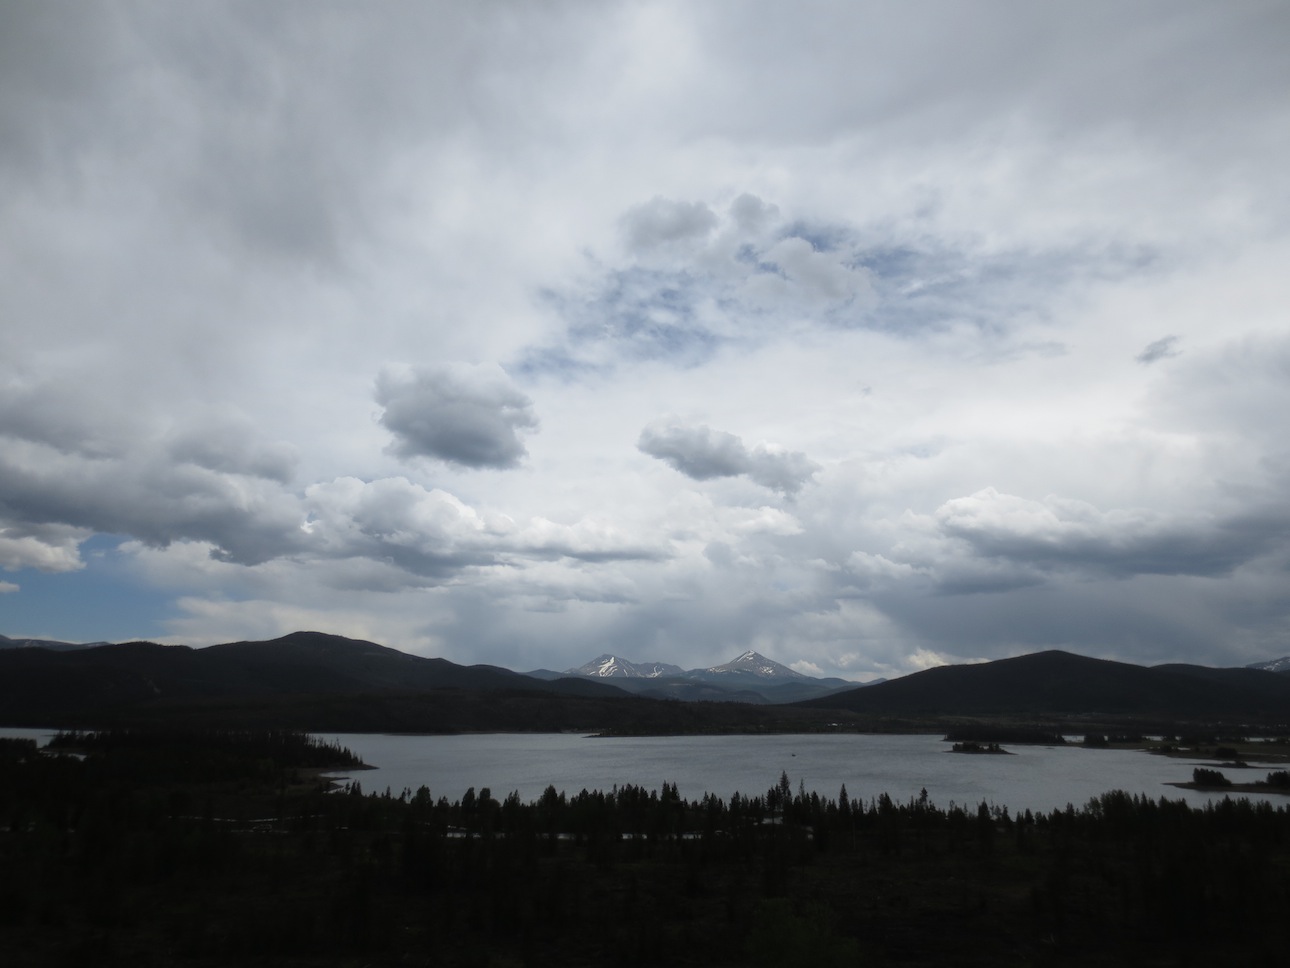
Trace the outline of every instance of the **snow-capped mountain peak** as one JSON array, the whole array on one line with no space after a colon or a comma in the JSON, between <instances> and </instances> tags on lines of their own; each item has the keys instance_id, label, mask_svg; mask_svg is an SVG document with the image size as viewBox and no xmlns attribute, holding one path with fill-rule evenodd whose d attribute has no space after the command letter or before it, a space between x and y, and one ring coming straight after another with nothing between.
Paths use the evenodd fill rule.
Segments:
<instances>
[{"instance_id":1,"label":"snow-capped mountain peak","mask_svg":"<svg viewBox=\"0 0 1290 968\"><path fill-rule=\"evenodd\" d=\"M1280 673L1290 672L1290 657L1283 657L1270 661L1250 664L1246 668L1262 670Z\"/></svg>"},{"instance_id":2,"label":"snow-capped mountain peak","mask_svg":"<svg viewBox=\"0 0 1290 968\"><path fill-rule=\"evenodd\" d=\"M567 674L606 678L655 678L680 675L684 672L680 667L660 662L635 663L614 655L606 653L577 668L568 670Z\"/></svg>"},{"instance_id":3,"label":"snow-capped mountain peak","mask_svg":"<svg viewBox=\"0 0 1290 968\"><path fill-rule=\"evenodd\" d=\"M709 668L705 671L717 675L733 673L749 674L765 679L789 679L800 680L809 678L779 663L769 659L754 651L749 650L730 662Z\"/></svg>"}]
</instances>

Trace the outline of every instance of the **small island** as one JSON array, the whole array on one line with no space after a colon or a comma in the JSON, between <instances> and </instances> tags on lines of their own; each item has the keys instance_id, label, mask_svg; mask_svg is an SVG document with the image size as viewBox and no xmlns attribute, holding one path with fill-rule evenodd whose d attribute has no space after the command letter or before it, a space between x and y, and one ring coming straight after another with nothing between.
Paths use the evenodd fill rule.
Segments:
<instances>
[{"instance_id":1,"label":"small island","mask_svg":"<svg viewBox=\"0 0 1290 968\"><path fill-rule=\"evenodd\" d=\"M1191 782L1180 782L1168 784L1179 788L1203 791L1225 791L1249 793L1273 793L1290 795L1290 771L1277 771L1269 772L1265 780L1245 783L1234 783L1219 770L1198 767L1193 770L1193 778Z\"/></svg>"},{"instance_id":2,"label":"small island","mask_svg":"<svg viewBox=\"0 0 1290 968\"><path fill-rule=\"evenodd\" d=\"M995 742L988 742L964 741L954 743L950 751L956 753L979 754L992 754L1013 755Z\"/></svg>"}]
</instances>

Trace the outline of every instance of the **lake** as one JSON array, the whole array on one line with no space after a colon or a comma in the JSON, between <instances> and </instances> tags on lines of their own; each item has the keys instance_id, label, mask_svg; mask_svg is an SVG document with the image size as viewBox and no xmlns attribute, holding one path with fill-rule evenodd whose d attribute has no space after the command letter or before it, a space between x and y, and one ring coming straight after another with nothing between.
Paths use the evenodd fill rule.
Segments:
<instances>
[{"instance_id":1,"label":"lake","mask_svg":"<svg viewBox=\"0 0 1290 968\"><path fill-rule=\"evenodd\" d=\"M664 782L675 783L683 797L694 800L709 792L726 799L732 794L763 795L785 771L794 787L835 799L844 783L851 799L869 800L884 792L904 803L925 788L934 804L975 806L983 800L1012 810L1049 810L1082 805L1113 788L1200 805L1223 797L1165 785L1190 780L1194 762L1135 751L1015 745L1006 747L1012 755L955 755L939 736L847 734L593 738L566 734L496 734L429 737L363 734L320 734L351 749L376 769L349 773L368 792L429 786L432 795L458 799L469 787L488 788L498 800L515 790L525 802L538 798L549 784L568 794L631 784L657 790ZM1259 779L1284 765L1263 765L1246 770L1224 770L1234 782ZM1278 804L1290 801L1272 794L1262 798Z\"/></svg>"},{"instance_id":2,"label":"lake","mask_svg":"<svg viewBox=\"0 0 1290 968\"><path fill-rule=\"evenodd\" d=\"M320 737L347 747L376 769L348 773L367 793L429 787L433 796L457 800L468 788L487 789L499 800L515 790L525 802L539 798L549 784L568 794L633 784L656 790L665 782L676 784L682 796L693 801L710 792L728 800L731 794L762 795L786 772L792 785L834 800L844 784L851 799L869 800L884 792L903 803L926 789L932 802L944 808L953 803L973 807L983 801L1016 811L1064 809L1068 803L1080 807L1092 798L1113 789L1202 805L1223 795L1177 789L1167 783L1188 781L1195 762L1128 750L1087 749L1080 746L1006 746L1012 755L954 755L940 736L845 734L593 738L570 734L478 734L443 736L319 733ZM1260 779L1281 765L1255 763L1249 770L1223 769L1234 782ZM48 739L52 730L0 729L0 735ZM1278 805L1290 802L1285 797L1272 794L1258 797Z\"/></svg>"}]
</instances>

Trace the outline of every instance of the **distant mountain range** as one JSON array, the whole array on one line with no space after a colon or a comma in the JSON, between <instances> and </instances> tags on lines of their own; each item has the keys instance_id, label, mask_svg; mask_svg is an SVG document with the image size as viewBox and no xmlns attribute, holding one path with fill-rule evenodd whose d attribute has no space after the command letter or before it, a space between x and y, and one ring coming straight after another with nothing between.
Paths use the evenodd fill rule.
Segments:
<instances>
[{"instance_id":1,"label":"distant mountain range","mask_svg":"<svg viewBox=\"0 0 1290 968\"><path fill-rule=\"evenodd\" d=\"M1290 731L1290 674L1255 668L1218 669L1180 664L1146 667L1051 651L975 665L944 666L868 686L804 676L751 651L723 665L686 671L663 663L634 663L607 654L571 672L523 674L488 665L461 666L443 659L418 657L370 642L300 631L271 641L231 643L198 649L141 642L61 649L62 643L7 639L0 640L0 726L64 727L154 723L285 728L346 732L565 731L632 733L676 733L937 728L952 722L1049 722L1076 732L1093 724L1136 724L1147 729L1187 723L1242 730L1249 725L1280 735Z\"/></svg>"},{"instance_id":2,"label":"distant mountain range","mask_svg":"<svg viewBox=\"0 0 1290 968\"><path fill-rule=\"evenodd\" d=\"M160 717L179 712L198 719L208 712L218 718L239 706L251 717L263 716L266 704L287 715L292 704L303 708L323 700L346 707L348 719L361 707L350 699L397 698L450 691L466 696L509 692L573 698L618 699L627 695L611 686L571 677L546 682L491 665L462 666L440 658L422 658L369 642L314 632L297 632L272 641L231 643L198 649L138 642L65 650L40 647L0 648L0 722L8 724L60 725L134 717ZM413 716L424 728L473 728L474 722L456 723L449 716L441 722L423 710ZM396 723L387 721L377 728L396 728Z\"/></svg>"},{"instance_id":3,"label":"distant mountain range","mask_svg":"<svg viewBox=\"0 0 1290 968\"><path fill-rule=\"evenodd\" d=\"M1245 668L1286 674L1290 673L1290 657L1283 657L1275 660L1247 665Z\"/></svg>"},{"instance_id":4,"label":"distant mountain range","mask_svg":"<svg viewBox=\"0 0 1290 968\"><path fill-rule=\"evenodd\" d=\"M855 688L863 684L838 678L816 678L799 673L754 651L748 651L729 662L718 666L685 670L678 666L661 662L636 662L610 654L603 654L581 666L561 673L538 669L527 674L546 679L568 676L597 680L611 680L615 686L637 695L688 701L729 701L751 703L790 703L828 695L841 690Z\"/></svg>"},{"instance_id":5,"label":"distant mountain range","mask_svg":"<svg viewBox=\"0 0 1290 968\"><path fill-rule=\"evenodd\" d=\"M57 651L71 651L97 647L109 643L103 642L81 644L41 639L15 639L0 635L0 649L37 648L42 648Z\"/></svg>"},{"instance_id":6,"label":"distant mountain range","mask_svg":"<svg viewBox=\"0 0 1290 968\"><path fill-rule=\"evenodd\" d=\"M632 678L653 679L668 676L684 675L684 670L678 666L660 662L636 663L608 654L602 655L575 669L567 670L566 674L570 675L599 678Z\"/></svg>"}]
</instances>

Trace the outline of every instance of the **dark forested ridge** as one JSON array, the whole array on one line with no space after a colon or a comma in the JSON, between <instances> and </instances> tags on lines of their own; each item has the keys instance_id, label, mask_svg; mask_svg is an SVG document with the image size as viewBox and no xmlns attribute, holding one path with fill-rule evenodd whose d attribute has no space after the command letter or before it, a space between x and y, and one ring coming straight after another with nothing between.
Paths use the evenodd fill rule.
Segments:
<instances>
[{"instance_id":1,"label":"dark forested ridge","mask_svg":"<svg viewBox=\"0 0 1290 968\"><path fill-rule=\"evenodd\" d=\"M932 966L1275 964L1283 947L1281 923L1290 895L1290 811L1231 798L1203 809L1111 791L1083 805L1045 814L1012 813L1002 804L934 804L925 796L897 803L881 791L840 789L836 798L807 794L785 773L761 791L687 799L670 783L571 793L552 786L534 802L491 789L364 791L361 774L340 792L327 793L313 771L352 762L344 750L280 731L114 731L60 736L55 748L78 756L41 754L30 740L0 740L0 946L6 966L339 965L479 965Z\"/></svg>"},{"instance_id":2,"label":"dark forested ridge","mask_svg":"<svg viewBox=\"0 0 1290 968\"><path fill-rule=\"evenodd\" d=\"M633 696L607 682L578 678L543 679L487 665L461 666L443 659L417 657L373 643L302 631L269 642L238 642L198 649L141 642L64 651L33 647L0 649L0 726L89 726L182 722L194 725L350 731L442 732L463 731L565 731L636 733L942 729L967 721L1041 722L1048 731L1082 732L1133 725L1171 732L1185 724L1236 725L1276 731L1290 723L1290 677L1268 671L1172 665L1149 668L1052 651L976 665L947 666L802 702L784 704L676 701Z\"/></svg>"},{"instance_id":3,"label":"dark forested ridge","mask_svg":"<svg viewBox=\"0 0 1290 968\"><path fill-rule=\"evenodd\" d=\"M372 643L304 631L268 642L240 642L200 649L136 642L63 653L34 648L0 651L0 725L70 727L175 723L209 727L442 733L464 731L562 731L648 733L810 730L827 717L813 710L722 703L684 703L634 697L608 684L573 678L544 681L493 666L461 666L442 659L417 657Z\"/></svg>"},{"instance_id":4,"label":"dark forested ridge","mask_svg":"<svg viewBox=\"0 0 1290 968\"><path fill-rule=\"evenodd\" d=\"M191 716L197 721L236 723L238 714L266 724L280 714L283 725L304 725L313 728L341 728L350 711L377 696L397 705L411 695L513 692L549 696L554 703L626 697L610 685L569 678L545 682L493 666L461 666L442 659L417 657L369 642L310 632L300 632L267 642L239 642L199 649L138 642L67 652L30 648L0 651L0 719L7 725L69 725Z\"/></svg>"},{"instance_id":5,"label":"dark forested ridge","mask_svg":"<svg viewBox=\"0 0 1290 968\"><path fill-rule=\"evenodd\" d=\"M1076 721L1090 718L1114 721L1229 721L1275 725L1290 723L1290 678L1270 672L1248 669L1217 669L1186 665L1141 666L1074 655L1060 651L1048 651L986 663L937 667L894 680L801 703L805 707L840 709L851 713L883 716L1044 717Z\"/></svg>"}]
</instances>

